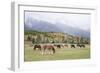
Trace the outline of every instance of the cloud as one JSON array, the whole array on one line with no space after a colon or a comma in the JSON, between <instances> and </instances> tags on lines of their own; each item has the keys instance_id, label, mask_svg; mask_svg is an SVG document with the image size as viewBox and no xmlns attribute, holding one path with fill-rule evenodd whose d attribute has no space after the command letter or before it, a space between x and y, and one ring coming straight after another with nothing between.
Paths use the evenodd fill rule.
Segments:
<instances>
[{"instance_id":1,"label":"cloud","mask_svg":"<svg viewBox=\"0 0 100 73\"><path fill-rule=\"evenodd\" d=\"M63 25L67 25L73 27L79 28L85 30L90 30L90 29L91 15L79 14L74 14L60 13L53 13L39 12L25 12L25 22L30 18L39 20L49 22L53 24L61 25L61 23L63 27Z\"/></svg>"}]
</instances>

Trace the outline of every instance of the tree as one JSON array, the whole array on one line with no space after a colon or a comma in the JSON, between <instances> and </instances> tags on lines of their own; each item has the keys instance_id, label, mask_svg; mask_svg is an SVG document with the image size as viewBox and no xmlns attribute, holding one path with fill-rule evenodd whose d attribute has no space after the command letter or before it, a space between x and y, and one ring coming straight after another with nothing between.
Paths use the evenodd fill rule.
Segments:
<instances>
[{"instance_id":1,"label":"tree","mask_svg":"<svg viewBox=\"0 0 100 73\"><path fill-rule=\"evenodd\" d=\"M70 40L72 41L69 43L74 44L74 40Z\"/></svg>"},{"instance_id":2,"label":"tree","mask_svg":"<svg viewBox=\"0 0 100 73\"><path fill-rule=\"evenodd\" d=\"M66 40L64 40L63 43L68 43L68 41Z\"/></svg>"},{"instance_id":3,"label":"tree","mask_svg":"<svg viewBox=\"0 0 100 73\"><path fill-rule=\"evenodd\" d=\"M38 35L35 42L37 43L35 44L38 44L42 42L41 40L41 36L39 35Z\"/></svg>"},{"instance_id":4,"label":"tree","mask_svg":"<svg viewBox=\"0 0 100 73\"><path fill-rule=\"evenodd\" d=\"M32 42L32 44L35 44L35 39L33 37Z\"/></svg>"},{"instance_id":5,"label":"tree","mask_svg":"<svg viewBox=\"0 0 100 73\"><path fill-rule=\"evenodd\" d=\"M49 39L47 37L46 42L47 43L49 43Z\"/></svg>"},{"instance_id":6,"label":"tree","mask_svg":"<svg viewBox=\"0 0 100 73\"><path fill-rule=\"evenodd\" d=\"M31 38L28 34L27 41L31 41Z\"/></svg>"},{"instance_id":7,"label":"tree","mask_svg":"<svg viewBox=\"0 0 100 73\"><path fill-rule=\"evenodd\" d=\"M80 37L77 37L77 44L81 43L80 42Z\"/></svg>"},{"instance_id":8,"label":"tree","mask_svg":"<svg viewBox=\"0 0 100 73\"><path fill-rule=\"evenodd\" d=\"M55 43L54 39L52 42L53 43Z\"/></svg>"},{"instance_id":9,"label":"tree","mask_svg":"<svg viewBox=\"0 0 100 73\"><path fill-rule=\"evenodd\" d=\"M80 39L80 43L83 44L84 42L84 38L82 36Z\"/></svg>"}]
</instances>

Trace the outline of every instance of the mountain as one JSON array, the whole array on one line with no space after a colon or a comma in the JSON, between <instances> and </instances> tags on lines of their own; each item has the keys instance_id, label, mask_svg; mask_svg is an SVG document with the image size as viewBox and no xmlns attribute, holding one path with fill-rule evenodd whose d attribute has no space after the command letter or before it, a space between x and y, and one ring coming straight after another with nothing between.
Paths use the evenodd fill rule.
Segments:
<instances>
[{"instance_id":1,"label":"mountain","mask_svg":"<svg viewBox=\"0 0 100 73\"><path fill-rule=\"evenodd\" d=\"M77 36L86 37L90 38L90 32L88 31L83 30L78 28L72 27L65 24L59 23L54 24L49 22L39 20L33 19L28 19L25 23L24 27L25 31L30 30L34 30L44 32L61 32L72 35Z\"/></svg>"},{"instance_id":2,"label":"mountain","mask_svg":"<svg viewBox=\"0 0 100 73\"><path fill-rule=\"evenodd\" d=\"M54 24L43 21L38 20L34 19L34 20L29 19L25 24L24 26L25 30L33 30L45 32L64 32L62 30L55 25Z\"/></svg>"},{"instance_id":3,"label":"mountain","mask_svg":"<svg viewBox=\"0 0 100 73\"><path fill-rule=\"evenodd\" d=\"M61 30L65 33L72 35L77 36L87 37L90 38L90 32L88 31L77 28L69 26L65 24L61 24L60 23L59 28L61 28ZM63 25L63 26L62 27L62 25Z\"/></svg>"}]
</instances>

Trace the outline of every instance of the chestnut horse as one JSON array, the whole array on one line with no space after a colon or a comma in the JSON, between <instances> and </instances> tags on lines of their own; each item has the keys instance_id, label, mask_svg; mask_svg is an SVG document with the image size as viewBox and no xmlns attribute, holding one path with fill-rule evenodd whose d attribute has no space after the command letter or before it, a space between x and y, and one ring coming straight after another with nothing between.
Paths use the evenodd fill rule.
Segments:
<instances>
[{"instance_id":1,"label":"chestnut horse","mask_svg":"<svg viewBox=\"0 0 100 73\"><path fill-rule=\"evenodd\" d=\"M43 45L37 44L36 46L35 44L33 50L36 50L37 47L39 51L40 50L42 54L54 54L55 53L55 49L53 45L49 44L41 44Z\"/></svg>"}]
</instances>

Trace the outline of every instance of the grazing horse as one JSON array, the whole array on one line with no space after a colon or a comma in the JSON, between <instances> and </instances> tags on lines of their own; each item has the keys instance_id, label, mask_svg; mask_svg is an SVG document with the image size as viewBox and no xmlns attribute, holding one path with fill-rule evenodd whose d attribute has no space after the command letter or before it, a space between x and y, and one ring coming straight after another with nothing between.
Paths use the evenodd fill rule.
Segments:
<instances>
[{"instance_id":1,"label":"grazing horse","mask_svg":"<svg viewBox=\"0 0 100 73\"><path fill-rule=\"evenodd\" d=\"M61 45L55 45L57 44L53 45L57 47L57 48L61 48Z\"/></svg>"},{"instance_id":2,"label":"grazing horse","mask_svg":"<svg viewBox=\"0 0 100 73\"><path fill-rule=\"evenodd\" d=\"M53 45L47 44L40 45L38 44L39 45L34 45L33 51L34 49L35 51L37 47L39 51L40 50L42 54L42 55L47 53L50 54L52 53L53 55L55 53L55 49Z\"/></svg>"},{"instance_id":3,"label":"grazing horse","mask_svg":"<svg viewBox=\"0 0 100 73\"><path fill-rule=\"evenodd\" d=\"M33 50L36 50L38 48L40 51L41 49L41 45L37 44L36 46L35 44Z\"/></svg>"},{"instance_id":4,"label":"grazing horse","mask_svg":"<svg viewBox=\"0 0 100 73\"><path fill-rule=\"evenodd\" d=\"M85 48L85 45L83 44L82 43L81 47Z\"/></svg>"},{"instance_id":5,"label":"grazing horse","mask_svg":"<svg viewBox=\"0 0 100 73\"><path fill-rule=\"evenodd\" d=\"M68 47L68 45L66 44L63 46Z\"/></svg>"},{"instance_id":6,"label":"grazing horse","mask_svg":"<svg viewBox=\"0 0 100 73\"><path fill-rule=\"evenodd\" d=\"M79 44L77 44L77 47L81 47L81 45Z\"/></svg>"},{"instance_id":7,"label":"grazing horse","mask_svg":"<svg viewBox=\"0 0 100 73\"><path fill-rule=\"evenodd\" d=\"M81 47L85 48L85 45L83 44L77 44L77 46L81 48Z\"/></svg>"},{"instance_id":8,"label":"grazing horse","mask_svg":"<svg viewBox=\"0 0 100 73\"><path fill-rule=\"evenodd\" d=\"M71 48L75 48L75 45L73 44L71 44Z\"/></svg>"},{"instance_id":9,"label":"grazing horse","mask_svg":"<svg viewBox=\"0 0 100 73\"><path fill-rule=\"evenodd\" d=\"M65 46L65 44L62 44L61 47L64 48Z\"/></svg>"},{"instance_id":10,"label":"grazing horse","mask_svg":"<svg viewBox=\"0 0 100 73\"><path fill-rule=\"evenodd\" d=\"M61 45L57 45L57 48L61 48Z\"/></svg>"},{"instance_id":11,"label":"grazing horse","mask_svg":"<svg viewBox=\"0 0 100 73\"><path fill-rule=\"evenodd\" d=\"M55 53L55 49L53 45L43 45L43 50L45 54L47 49L49 52L50 53L54 54Z\"/></svg>"}]
</instances>

